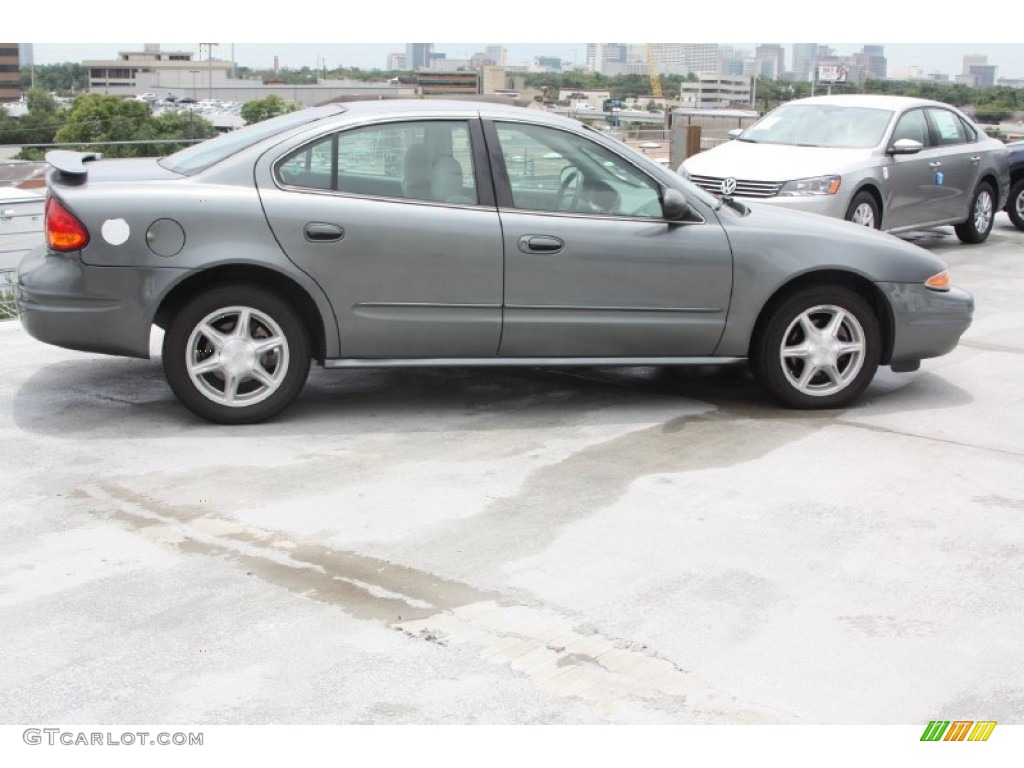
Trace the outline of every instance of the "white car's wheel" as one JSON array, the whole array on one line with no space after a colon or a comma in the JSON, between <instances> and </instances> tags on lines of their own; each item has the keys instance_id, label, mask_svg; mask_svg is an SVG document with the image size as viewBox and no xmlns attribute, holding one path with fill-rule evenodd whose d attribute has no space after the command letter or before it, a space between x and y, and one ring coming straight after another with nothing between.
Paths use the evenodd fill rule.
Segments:
<instances>
[{"instance_id":1,"label":"white car's wheel","mask_svg":"<svg viewBox=\"0 0 1024 768\"><path fill-rule=\"evenodd\" d=\"M862 191L856 195L847 210L846 220L859 225L879 229L881 222L881 217L878 205L874 197L870 192Z\"/></svg>"},{"instance_id":2,"label":"white car's wheel","mask_svg":"<svg viewBox=\"0 0 1024 768\"><path fill-rule=\"evenodd\" d=\"M955 226L955 231L959 239L964 243L973 244L984 242L987 238L993 226L995 211L995 197L991 186L986 182L982 182L975 191L967 220L960 224Z\"/></svg>"},{"instance_id":3,"label":"white car's wheel","mask_svg":"<svg viewBox=\"0 0 1024 768\"><path fill-rule=\"evenodd\" d=\"M810 409L843 407L859 397L872 379L878 367L881 350L881 335L877 319L869 304L853 290L837 286L813 286L798 291L772 310L760 327L751 349L750 364L757 380L780 400L791 407Z\"/></svg>"},{"instance_id":4,"label":"white car's wheel","mask_svg":"<svg viewBox=\"0 0 1024 768\"><path fill-rule=\"evenodd\" d=\"M270 418L289 404L300 392L307 378L310 362L310 348L308 336L299 316L290 304L265 289L252 286L235 286L215 289L201 294L184 306L172 320L164 339L163 362L167 379L174 393L186 407L208 420L228 424L254 423Z\"/></svg>"}]
</instances>

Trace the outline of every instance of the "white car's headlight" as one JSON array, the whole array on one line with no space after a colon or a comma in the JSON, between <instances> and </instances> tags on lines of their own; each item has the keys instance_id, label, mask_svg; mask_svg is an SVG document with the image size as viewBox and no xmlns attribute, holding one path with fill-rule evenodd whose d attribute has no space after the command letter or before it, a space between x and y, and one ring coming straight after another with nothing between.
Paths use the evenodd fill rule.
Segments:
<instances>
[{"instance_id":1,"label":"white car's headlight","mask_svg":"<svg viewBox=\"0 0 1024 768\"><path fill-rule=\"evenodd\" d=\"M690 180L690 175L682 164L677 168L677 173L685 179Z\"/></svg>"},{"instance_id":2,"label":"white car's headlight","mask_svg":"<svg viewBox=\"0 0 1024 768\"><path fill-rule=\"evenodd\" d=\"M778 194L782 196L828 195L833 195L837 193L841 185L841 177L836 175L799 179L787 182L783 185Z\"/></svg>"}]
</instances>

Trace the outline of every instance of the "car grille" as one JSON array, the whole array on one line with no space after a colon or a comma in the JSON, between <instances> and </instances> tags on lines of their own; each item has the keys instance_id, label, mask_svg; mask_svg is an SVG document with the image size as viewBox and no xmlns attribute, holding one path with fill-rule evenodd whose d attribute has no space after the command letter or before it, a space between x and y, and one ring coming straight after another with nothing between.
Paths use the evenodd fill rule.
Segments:
<instances>
[{"instance_id":1,"label":"car grille","mask_svg":"<svg viewBox=\"0 0 1024 768\"><path fill-rule=\"evenodd\" d=\"M777 195L782 186L782 182L760 181L737 179L734 196L741 197L763 198ZM706 191L716 194L721 194L721 183L724 177L701 176L691 174L689 177L691 181Z\"/></svg>"}]
</instances>

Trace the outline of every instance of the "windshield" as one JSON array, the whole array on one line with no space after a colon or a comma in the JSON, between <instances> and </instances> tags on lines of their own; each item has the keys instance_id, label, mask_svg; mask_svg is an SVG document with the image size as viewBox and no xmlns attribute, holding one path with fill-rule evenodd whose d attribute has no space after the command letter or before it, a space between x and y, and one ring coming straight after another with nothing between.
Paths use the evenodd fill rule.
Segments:
<instances>
[{"instance_id":1,"label":"windshield","mask_svg":"<svg viewBox=\"0 0 1024 768\"><path fill-rule=\"evenodd\" d=\"M823 104L787 104L773 111L742 134L739 140L747 142L835 148L870 148L879 145L893 114L891 110Z\"/></svg>"},{"instance_id":2,"label":"windshield","mask_svg":"<svg viewBox=\"0 0 1024 768\"><path fill-rule=\"evenodd\" d=\"M232 155L269 137L294 127L339 113L337 108L319 108L303 110L283 115L263 121L194 145L159 160L160 165L172 171L186 175L198 172Z\"/></svg>"}]
</instances>

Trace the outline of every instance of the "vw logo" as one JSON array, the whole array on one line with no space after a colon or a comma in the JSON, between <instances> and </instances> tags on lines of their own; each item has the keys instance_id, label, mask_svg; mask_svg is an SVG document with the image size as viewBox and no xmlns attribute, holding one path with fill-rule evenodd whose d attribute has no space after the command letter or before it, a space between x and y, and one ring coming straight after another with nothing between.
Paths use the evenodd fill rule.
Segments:
<instances>
[{"instance_id":1,"label":"vw logo","mask_svg":"<svg viewBox=\"0 0 1024 768\"><path fill-rule=\"evenodd\" d=\"M730 177L723 179L720 186L722 195L729 196L736 192L737 183L735 179Z\"/></svg>"}]
</instances>

